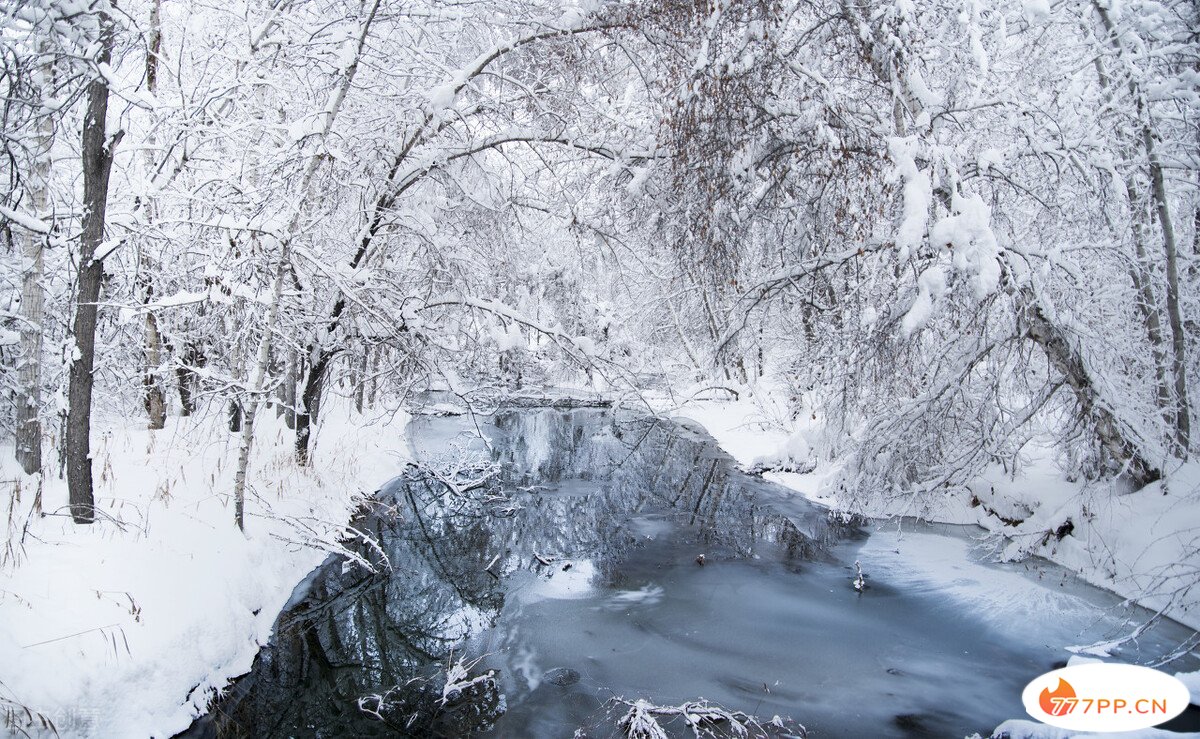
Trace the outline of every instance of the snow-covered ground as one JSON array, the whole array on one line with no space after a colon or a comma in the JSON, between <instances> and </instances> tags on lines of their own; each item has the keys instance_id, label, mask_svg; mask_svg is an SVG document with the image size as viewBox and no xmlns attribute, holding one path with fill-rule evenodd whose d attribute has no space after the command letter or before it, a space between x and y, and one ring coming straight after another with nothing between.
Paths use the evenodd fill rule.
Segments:
<instances>
[{"instance_id":1,"label":"snow-covered ground","mask_svg":"<svg viewBox=\"0 0 1200 739\"><path fill-rule=\"evenodd\" d=\"M1171 473L1166 480L1129 494L1114 494L1110 487L1067 481L1047 458L1039 458L1035 450L1032 463L1015 478L994 469L957 497L947 498L939 509L919 511L929 521L978 525L993 533L999 559L1013 561L1032 555L1044 557L1076 572L1085 580L1156 610L1165 608L1168 615L1190 627L1200 629L1200 545L1200 465L1193 463ZM820 431L813 419L802 418L796 426L781 410L782 404L768 389L736 400L693 400L670 412L700 424L744 467L789 462L798 469L816 463L812 472L766 472L765 477L836 509L844 504L825 482L837 473L835 465L808 456ZM871 514L914 513L895 509L894 503ZM1072 529L1060 538L1056 534L1069 519Z\"/></svg>"},{"instance_id":2,"label":"snow-covered ground","mask_svg":"<svg viewBox=\"0 0 1200 739\"><path fill-rule=\"evenodd\" d=\"M400 470L407 457L403 413L370 420L331 404L320 428L312 468L299 469L291 459L293 434L270 411L260 414L252 464L245 536L234 525L231 495L237 438L226 430L223 413L197 419L172 419L166 429L152 432L97 422L92 432L98 523L76 527L66 513L66 483L51 478L42 494L45 517L31 517L23 548L0 569L0 701L11 701L49 718L61 736L163 737L185 729L213 691L247 670L296 584L347 534L346 524L359 501ZM35 487L11 462L12 451L0 449L0 481L22 485L21 502L28 507Z\"/></svg>"}]
</instances>

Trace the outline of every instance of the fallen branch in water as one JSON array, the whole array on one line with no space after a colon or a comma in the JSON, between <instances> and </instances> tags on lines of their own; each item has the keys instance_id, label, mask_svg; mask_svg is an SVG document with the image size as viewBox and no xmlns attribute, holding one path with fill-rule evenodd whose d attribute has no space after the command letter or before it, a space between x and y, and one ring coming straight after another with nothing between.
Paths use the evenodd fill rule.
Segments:
<instances>
[{"instance_id":1,"label":"fallen branch in water","mask_svg":"<svg viewBox=\"0 0 1200 739\"><path fill-rule=\"evenodd\" d=\"M669 735L660 721L666 723L682 721L697 738L708 737L807 737L805 727L791 720L775 716L766 722L743 712L730 710L701 699L674 706L663 706L654 704L644 699L630 700L618 697L610 700L613 705L627 707L627 711L619 720L617 725L623 736L633 739L668 739Z\"/></svg>"}]
</instances>

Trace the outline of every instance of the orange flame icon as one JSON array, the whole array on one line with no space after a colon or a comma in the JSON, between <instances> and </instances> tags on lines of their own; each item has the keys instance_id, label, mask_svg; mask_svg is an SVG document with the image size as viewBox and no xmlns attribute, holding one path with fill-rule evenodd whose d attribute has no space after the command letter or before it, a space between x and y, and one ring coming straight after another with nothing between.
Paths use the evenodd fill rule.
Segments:
<instances>
[{"instance_id":1,"label":"orange flame icon","mask_svg":"<svg viewBox=\"0 0 1200 739\"><path fill-rule=\"evenodd\" d=\"M1044 712L1053 716L1062 716L1071 712L1075 706L1075 701L1066 700L1076 698L1075 691L1071 684L1060 678L1057 688L1052 692L1047 688L1043 689L1039 697L1039 705Z\"/></svg>"}]
</instances>

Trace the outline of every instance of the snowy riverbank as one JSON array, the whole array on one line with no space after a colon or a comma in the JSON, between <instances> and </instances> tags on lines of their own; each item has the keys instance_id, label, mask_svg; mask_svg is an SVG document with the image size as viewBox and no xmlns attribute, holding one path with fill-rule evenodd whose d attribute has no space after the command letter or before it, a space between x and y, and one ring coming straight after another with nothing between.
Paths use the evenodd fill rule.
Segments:
<instances>
[{"instance_id":1,"label":"snowy riverbank","mask_svg":"<svg viewBox=\"0 0 1200 739\"><path fill-rule=\"evenodd\" d=\"M66 483L52 478L43 493L44 517L32 517L16 567L8 560L0 573L0 697L48 717L61 736L169 736L187 727L213 691L247 670L296 584L347 534L346 523L361 499L399 471L407 457L403 413L372 419L355 416L331 402L323 420L312 468L297 468L291 454L293 435L272 413L261 414L255 443L245 536L234 527L231 494L237 441L220 413L197 419L171 419L166 429L154 432L100 423L94 434L98 523L76 527L66 515ZM28 509L36 488L32 478L21 478L9 451L0 450L0 480L21 485L21 505Z\"/></svg>"},{"instance_id":2,"label":"snowy riverbank","mask_svg":"<svg viewBox=\"0 0 1200 739\"><path fill-rule=\"evenodd\" d=\"M1200 628L1200 518L1200 465L1193 463L1175 471L1165 481L1128 494L1114 495L1106 485L1069 482L1035 450L1029 467L1015 478L993 469L969 489L946 497L940 508L907 509L896 501L865 512L874 515L919 515L930 521L978 525L991 534L985 542L1001 560L1012 561L1038 555L1073 570L1088 582L1165 613L1192 628ZM847 503L826 483L834 477L837 467L809 451L821 429L815 424L790 425L782 405L768 390L736 401L702 400L688 402L671 413L701 424L742 467L783 462L816 464L811 473L765 472L766 477L825 505L843 509Z\"/></svg>"}]
</instances>

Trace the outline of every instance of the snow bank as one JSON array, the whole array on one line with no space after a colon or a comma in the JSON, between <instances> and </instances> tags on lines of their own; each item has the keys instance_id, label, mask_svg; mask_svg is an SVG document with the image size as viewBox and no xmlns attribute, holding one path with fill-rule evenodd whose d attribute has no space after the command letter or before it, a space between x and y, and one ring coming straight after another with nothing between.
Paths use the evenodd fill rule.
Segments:
<instances>
[{"instance_id":1,"label":"snow bank","mask_svg":"<svg viewBox=\"0 0 1200 739\"><path fill-rule=\"evenodd\" d=\"M1166 484L1156 483L1133 493L1119 494L1108 484L1066 480L1054 465L1050 449L1029 447L1030 462L1016 479L994 468L971 486L978 505L972 509L976 523L1008 539L1000 558L1013 562L1035 554L1073 570L1090 583L1135 600L1153 610L1165 609L1166 614L1192 628L1200 628L1200 593L1193 592L1200 553L1200 465L1191 464L1171 473Z\"/></svg>"},{"instance_id":2,"label":"snow bank","mask_svg":"<svg viewBox=\"0 0 1200 739\"><path fill-rule=\"evenodd\" d=\"M370 423L331 404L330 417L321 424L312 469L298 469L291 459L292 433L270 412L261 413L248 498L246 536L234 527L231 494L237 439L225 429L223 413L200 419L174 419L165 430L153 432L98 423L93 432L98 524L76 527L66 515L66 483L50 479L43 494L46 517L33 519L16 567L9 561L0 575L0 696L51 718L62 736L168 736L187 727L212 692L247 670L296 584L334 548L357 502L399 471L406 457L402 414ZM33 479L20 477L9 448L1 450L0 480L22 480L22 502L32 501Z\"/></svg>"},{"instance_id":3,"label":"snow bank","mask_svg":"<svg viewBox=\"0 0 1200 739\"><path fill-rule=\"evenodd\" d=\"M725 451L733 457L743 468L750 468L766 456L778 457L781 447L785 445L791 435L784 427L778 417L773 418L757 403L755 398L746 397L734 402L710 400L691 401L668 411L673 417L689 419L703 426Z\"/></svg>"},{"instance_id":4,"label":"snow bank","mask_svg":"<svg viewBox=\"0 0 1200 739\"><path fill-rule=\"evenodd\" d=\"M974 550L975 541L931 527L886 525L873 532L856 555L867 573L904 592L919 593L934 589L939 600L985 624L994 632L1014 641L1035 640L1045 643L1071 644L1083 630L1102 624L1121 625L1121 617L1115 614L1108 620L1101 604L1080 596L1074 588L1047 587L1038 569L994 564L983 559Z\"/></svg>"},{"instance_id":5,"label":"snow bank","mask_svg":"<svg viewBox=\"0 0 1200 739\"><path fill-rule=\"evenodd\" d=\"M784 486L825 505L835 504L822 483L837 470L835 466L818 460L814 451L815 441L821 431L822 423L814 414L806 414L795 420L777 393L760 391L754 395L744 395L737 401L694 400L676 407L666 407L659 409L672 417L690 420L704 427L709 435L745 470L763 470L763 477Z\"/></svg>"}]
</instances>

